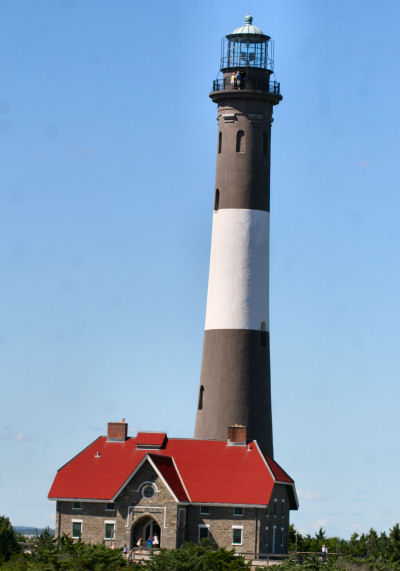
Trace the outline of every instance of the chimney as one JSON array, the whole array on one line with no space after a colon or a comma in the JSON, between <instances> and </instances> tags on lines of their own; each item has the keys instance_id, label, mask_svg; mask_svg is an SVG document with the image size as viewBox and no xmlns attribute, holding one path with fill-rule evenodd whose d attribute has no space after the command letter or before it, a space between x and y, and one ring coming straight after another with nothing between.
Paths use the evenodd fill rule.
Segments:
<instances>
[{"instance_id":1,"label":"chimney","mask_svg":"<svg viewBox=\"0 0 400 571\"><path fill-rule=\"evenodd\" d=\"M128 425L125 421L123 418L121 422L108 422L107 439L109 441L125 441L127 438Z\"/></svg>"},{"instance_id":2,"label":"chimney","mask_svg":"<svg viewBox=\"0 0 400 571\"><path fill-rule=\"evenodd\" d=\"M236 424L228 427L228 445L246 445L247 433L247 426Z\"/></svg>"}]
</instances>

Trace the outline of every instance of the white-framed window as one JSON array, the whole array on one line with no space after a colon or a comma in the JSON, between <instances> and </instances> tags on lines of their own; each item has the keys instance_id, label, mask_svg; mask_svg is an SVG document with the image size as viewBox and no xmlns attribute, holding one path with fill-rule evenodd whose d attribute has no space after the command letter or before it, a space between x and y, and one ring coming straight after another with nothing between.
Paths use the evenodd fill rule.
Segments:
<instances>
[{"instance_id":1,"label":"white-framed window","mask_svg":"<svg viewBox=\"0 0 400 571\"><path fill-rule=\"evenodd\" d=\"M82 537L82 528L83 520L72 519L72 538L79 539Z\"/></svg>"},{"instance_id":2,"label":"white-framed window","mask_svg":"<svg viewBox=\"0 0 400 571\"><path fill-rule=\"evenodd\" d=\"M200 508L200 514L205 515L209 515L210 511L210 507L205 505L201 505Z\"/></svg>"},{"instance_id":3,"label":"white-framed window","mask_svg":"<svg viewBox=\"0 0 400 571\"><path fill-rule=\"evenodd\" d=\"M285 499L282 499L281 502L281 516L284 517L285 515Z\"/></svg>"},{"instance_id":4,"label":"white-framed window","mask_svg":"<svg viewBox=\"0 0 400 571\"><path fill-rule=\"evenodd\" d=\"M269 545L269 528L267 525L264 529L264 545L267 549Z\"/></svg>"},{"instance_id":5,"label":"white-framed window","mask_svg":"<svg viewBox=\"0 0 400 571\"><path fill-rule=\"evenodd\" d=\"M281 527L280 530L280 539L281 537L280 546L283 547L284 545L284 537L285 539L284 532L284 527Z\"/></svg>"},{"instance_id":6,"label":"white-framed window","mask_svg":"<svg viewBox=\"0 0 400 571\"><path fill-rule=\"evenodd\" d=\"M106 511L113 511L115 510L115 506L114 502L111 502L106 504Z\"/></svg>"},{"instance_id":7,"label":"white-framed window","mask_svg":"<svg viewBox=\"0 0 400 571\"><path fill-rule=\"evenodd\" d=\"M159 492L157 485L150 481L146 481L141 483L137 490L141 493L142 497L146 499L149 499L153 497L155 492Z\"/></svg>"},{"instance_id":8,"label":"white-framed window","mask_svg":"<svg viewBox=\"0 0 400 571\"><path fill-rule=\"evenodd\" d=\"M105 524L105 528L104 539L108 540L112 540L115 539L115 521L107 521L107 520L103 523Z\"/></svg>"},{"instance_id":9,"label":"white-framed window","mask_svg":"<svg viewBox=\"0 0 400 571\"><path fill-rule=\"evenodd\" d=\"M233 512L234 516L243 516L244 512L244 511L243 507L241 507L235 506Z\"/></svg>"},{"instance_id":10,"label":"white-framed window","mask_svg":"<svg viewBox=\"0 0 400 571\"><path fill-rule=\"evenodd\" d=\"M232 545L242 545L243 527L244 526L239 526L233 525L232 528Z\"/></svg>"},{"instance_id":11,"label":"white-framed window","mask_svg":"<svg viewBox=\"0 0 400 571\"><path fill-rule=\"evenodd\" d=\"M75 510L80 510L82 509L82 505L80 501L77 501L73 502L73 504L72 509Z\"/></svg>"},{"instance_id":12,"label":"white-framed window","mask_svg":"<svg viewBox=\"0 0 400 571\"><path fill-rule=\"evenodd\" d=\"M210 525L206 524L199 524L198 529L199 527L199 544L201 540L209 537L209 531Z\"/></svg>"}]
</instances>

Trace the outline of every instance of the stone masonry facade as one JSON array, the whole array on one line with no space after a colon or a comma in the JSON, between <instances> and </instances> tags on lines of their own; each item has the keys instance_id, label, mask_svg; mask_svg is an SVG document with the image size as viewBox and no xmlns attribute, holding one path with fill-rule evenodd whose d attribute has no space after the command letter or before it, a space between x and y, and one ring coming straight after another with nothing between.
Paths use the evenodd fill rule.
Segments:
<instances>
[{"instance_id":1,"label":"stone masonry facade","mask_svg":"<svg viewBox=\"0 0 400 571\"><path fill-rule=\"evenodd\" d=\"M108 505L104 502L81 502L80 508L71 501L57 501L56 536L64 534L73 537L73 529L80 528L82 541L89 543L103 543L121 548L126 545L130 548L135 546L144 524L152 520L159 528L160 546L170 549L177 548L186 541L198 543L201 535L206 535L220 547L225 547L243 553L288 553L289 501L286 485L275 484L269 506L261 507L229 506L187 504L177 502L167 486L154 469L150 462L146 461L121 492L113 505ZM111 537L106 538L106 525L110 537L110 526L114 529ZM151 487L153 491L151 497L146 497L147 493Z\"/></svg>"}]
</instances>

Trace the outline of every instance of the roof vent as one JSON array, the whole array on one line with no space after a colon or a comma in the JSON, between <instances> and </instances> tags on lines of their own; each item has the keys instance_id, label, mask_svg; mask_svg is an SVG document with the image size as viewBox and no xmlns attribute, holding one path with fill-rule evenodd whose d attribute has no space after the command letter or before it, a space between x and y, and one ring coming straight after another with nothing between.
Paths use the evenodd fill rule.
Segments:
<instances>
[{"instance_id":1,"label":"roof vent","mask_svg":"<svg viewBox=\"0 0 400 571\"><path fill-rule=\"evenodd\" d=\"M128 425L125 421L123 418L121 422L108 422L107 441L125 441L127 438Z\"/></svg>"},{"instance_id":2,"label":"roof vent","mask_svg":"<svg viewBox=\"0 0 400 571\"><path fill-rule=\"evenodd\" d=\"M228 427L228 445L236 445L234 446L242 445L242 446L246 445L247 433L247 427L240 425L236 424Z\"/></svg>"}]
</instances>

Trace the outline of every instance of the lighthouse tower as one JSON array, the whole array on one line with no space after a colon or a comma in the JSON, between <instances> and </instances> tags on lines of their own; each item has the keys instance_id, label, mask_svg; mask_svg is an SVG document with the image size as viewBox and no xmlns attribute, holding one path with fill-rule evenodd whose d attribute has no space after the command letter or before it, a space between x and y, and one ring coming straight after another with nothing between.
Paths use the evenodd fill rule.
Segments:
<instances>
[{"instance_id":1,"label":"lighthouse tower","mask_svg":"<svg viewBox=\"0 0 400 571\"><path fill-rule=\"evenodd\" d=\"M222 39L221 78L215 81L210 97L218 106L217 162L209 278L202 364L195 433L195 438L226 440L227 428L236 424L246 426L248 440L256 439L264 453L273 458L270 374L269 323L269 233L270 189L270 147L273 106L282 100L279 84L271 79L273 71L273 45L271 39L252 23L252 17L247 15L244 24Z\"/></svg>"}]
</instances>

